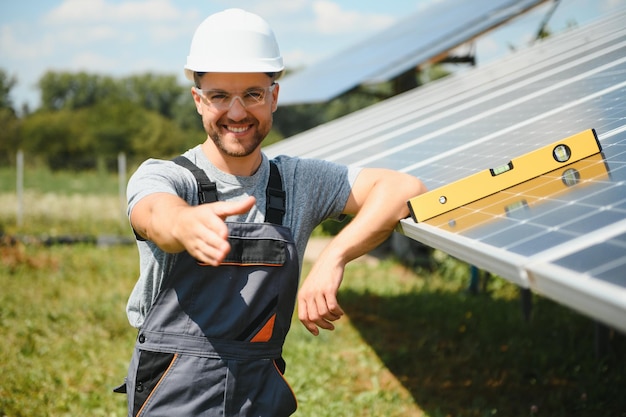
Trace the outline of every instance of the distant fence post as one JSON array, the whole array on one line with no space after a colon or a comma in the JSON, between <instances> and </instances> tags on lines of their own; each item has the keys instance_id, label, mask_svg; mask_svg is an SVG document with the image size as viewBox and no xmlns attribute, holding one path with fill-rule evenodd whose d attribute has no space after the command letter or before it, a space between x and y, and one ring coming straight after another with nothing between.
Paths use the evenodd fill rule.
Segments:
<instances>
[{"instance_id":1,"label":"distant fence post","mask_svg":"<svg viewBox=\"0 0 626 417\"><path fill-rule=\"evenodd\" d=\"M127 171L126 162L126 156L124 152L120 152L118 155L118 169L119 191L119 197L121 212L120 210L122 224L126 223L126 181L127 183L126 175Z\"/></svg>"},{"instance_id":2,"label":"distant fence post","mask_svg":"<svg viewBox=\"0 0 626 417\"><path fill-rule=\"evenodd\" d=\"M17 213L16 218L18 227L21 227L23 223L24 199L24 155L21 149L17 151L16 160L16 165L17 173L16 177L17 205Z\"/></svg>"}]
</instances>

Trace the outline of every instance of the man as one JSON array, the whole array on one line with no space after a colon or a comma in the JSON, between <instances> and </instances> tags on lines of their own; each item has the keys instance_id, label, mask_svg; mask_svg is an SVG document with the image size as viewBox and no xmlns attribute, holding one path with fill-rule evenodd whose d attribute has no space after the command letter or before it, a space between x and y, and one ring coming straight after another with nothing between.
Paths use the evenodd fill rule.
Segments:
<instances>
[{"instance_id":1,"label":"man","mask_svg":"<svg viewBox=\"0 0 626 417\"><path fill-rule=\"evenodd\" d=\"M277 108L280 87L276 81L284 67L274 36L266 22L256 15L235 8L209 16L196 30L184 72L194 83L191 94L208 136L206 141L184 154L188 161L147 160L129 180L128 190L130 222L137 237L140 256L140 277L130 297L127 310L130 322L140 330L126 383L130 416L288 416L296 410L296 400L283 376L282 347L293 313L304 250L311 232L322 220L354 213L354 219L328 245L313 266L298 292L299 319L312 334L317 335L320 328L330 330L344 313L336 298L346 263L372 249L386 239L400 219L408 215L406 200L426 190L417 178L389 170L349 168L328 162L281 156L270 162L261 150L261 143L272 127L272 114Z\"/></svg>"}]
</instances>

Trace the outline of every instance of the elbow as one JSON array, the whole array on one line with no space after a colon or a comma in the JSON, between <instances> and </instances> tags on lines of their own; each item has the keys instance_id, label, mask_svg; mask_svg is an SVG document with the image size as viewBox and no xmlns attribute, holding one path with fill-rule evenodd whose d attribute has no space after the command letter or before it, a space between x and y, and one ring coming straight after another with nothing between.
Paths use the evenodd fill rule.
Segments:
<instances>
[{"instance_id":1,"label":"elbow","mask_svg":"<svg viewBox=\"0 0 626 417\"><path fill-rule=\"evenodd\" d=\"M405 200L415 197L428 191L427 187L424 184L419 178L412 176L406 173L406 179L403 187L404 193L403 191L403 196Z\"/></svg>"},{"instance_id":2,"label":"elbow","mask_svg":"<svg viewBox=\"0 0 626 417\"><path fill-rule=\"evenodd\" d=\"M425 185L419 178L406 174L406 179L404 183L402 196L401 197L401 207L400 220L409 216L410 214L408 203L410 199L415 197L428 191L427 187Z\"/></svg>"},{"instance_id":3,"label":"elbow","mask_svg":"<svg viewBox=\"0 0 626 417\"><path fill-rule=\"evenodd\" d=\"M413 193L412 197L422 194L428 191L427 187L425 185L420 179L416 177L412 177L413 179L412 190L413 188Z\"/></svg>"}]
</instances>

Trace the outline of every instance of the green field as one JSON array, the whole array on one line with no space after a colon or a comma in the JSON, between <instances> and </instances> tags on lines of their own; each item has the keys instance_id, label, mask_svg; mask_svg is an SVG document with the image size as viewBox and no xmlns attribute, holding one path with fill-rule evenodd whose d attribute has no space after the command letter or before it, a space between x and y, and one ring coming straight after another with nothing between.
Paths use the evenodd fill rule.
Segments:
<instances>
[{"instance_id":1,"label":"green field","mask_svg":"<svg viewBox=\"0 0 626 417\"><path fill-rule=\"evenodd\" d=\"M594 353L594 324L588 319L541 297L534 297L532 320L523 320L517 288L496 276L486 283L486 290L475 296L467 292L468 267L436 251L433 269L407 268L390 258L376 259L349 264L339 299L348 315L339 322L337 330L313 338L295 318L285 349L287 377L300 401L297 416L386 416L471 417L566 416L613 417L626 416L626 336L612 332L607 355L600 358ZM126 322L124 307L139 270L134 245L103 247L89 244L49 246L34 240L11 241L6 235L0 245L0 359L0 416L125 416L124 397L110 390L123 380L136 333ZM41 186L47 196L46 209L27 217L21 230L15 226L15 214L8 209L0 213L0 223L8 234L107 234L128 233L118 216L107 211L119 209L114 176L101 186L102 193L93 193L91 188L68 193L61 181ZM0 202L14 204L12 190L3 189ZM66 205L76 206L72 215ZM28 192L40 196L40 189Z\"/></svg>"}]
</instances>

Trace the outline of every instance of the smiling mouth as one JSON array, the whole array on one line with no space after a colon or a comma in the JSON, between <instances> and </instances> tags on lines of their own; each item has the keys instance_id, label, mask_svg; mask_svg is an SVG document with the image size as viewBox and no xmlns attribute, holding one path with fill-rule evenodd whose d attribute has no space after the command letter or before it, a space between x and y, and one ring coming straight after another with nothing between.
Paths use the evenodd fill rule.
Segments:
<instances>
[{"instance_id":1,"label":"smiling mouth","mask_svg":"<svg viewBox=\"0 0 626 417\"><path fill-rule=\"evenodd\" d=\"M227 130L233 133L243 133L247 131L251 128L251 125L246 125L248 126L239 127L229 126L225 126L226 130Z\"/></svg>"}]
</instances>

